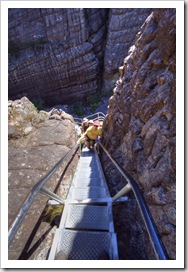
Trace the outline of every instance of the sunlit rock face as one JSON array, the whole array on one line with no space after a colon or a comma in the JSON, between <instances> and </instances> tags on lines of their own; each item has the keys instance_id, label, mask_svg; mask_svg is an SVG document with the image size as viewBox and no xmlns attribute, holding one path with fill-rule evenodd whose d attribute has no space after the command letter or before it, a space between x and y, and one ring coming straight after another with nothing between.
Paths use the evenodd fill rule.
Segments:
<instances>
[{"instance_id":1,"label":"sunlit rock face","mask_svg":"<svg viewBox=\"0 0 188 272\"><path fill-rule=\"evenodd\" d=\"M176 253L175 249L176 241L175 237L176 223L176 196L176 106L176 18L175 9L157 9L149 16L143 25L140 32L137 36L135 43L130 49L119 70L120 75L118 80L114 89L114 95L110 98L108 113L104 124L103 135L103 142L106 147L114 159L136 180L144 195L163 242L171 259L175 259ZM110 190L113 195L125 185L124 181L111 166L105 155L101 156L110 181Z\"/></svg>"},{"instance_id":2,"label":"sunlit rock face","mask_svg":"<svg viewBox=\"0 0 188 272\"><path fill-rule=\"evenodd\" d=\"M42 111L39 112L31 102L25 96L17 100L9 100L8 105L8 187L8 223L10 228L16 217L23 203L28 195L32 191L34 186L41 180L49 176L49 178L44 187L49 190L55 193L65 199L78 161L76 150L71 154L50 177L49 175L53 168L75 145L77 141L77 134L75 128L75 124L72 116L66 113L63 120L48 119L49 113ZM9 260L17 260L22 252L24 259L38 259L40 254L45 260L53 239L53 229L46 238L45 232L50 230L49 224L45 222L41 222L41 215L49 198L39 193L34 200L9 249ZM41 241L34 251L29 251L26 245L32 235L35 244L40 239Z\"/></svg>"},{"instance_id":3,"label":"sunlit rock face","mask_svg":"<svg viewBox=\"0 0 188 272\"><path fill-rule=\"evenodd\" d=\"M49 104L63 104L86 99L94 92L113 89L114 94L109 101L108 113L104 125L102 142L116 161L137 181L146 200L170 259L176 259L176 156L176 80L175 76L176 70L176 18L174 9L99 9L9 9L9 99L13 100L26 96L31 100L35 98L43 100ZM36 150L40 153L41 148L48 152L54 152L50 159L51 167L61 155L67 151L67 142L63 145L61 136L65 129L67 120L63 125L56 120L49 120L41 123L38 131L29 121L24 129L17 124L9 123L10 172L15 169L16 157L20 163L23 154L30 154L35 172L36 182L42 173L36 171L39 164L35 158ZM150 252L149 239L143 234L142 219L138 216L139 210L131 195L128 202L117 208L114 214L117 219L115 223L118 239L119 254L121 259L152 259L154 254ZM123 187L126 183L107 159L105 155L101 153L110 191L112 196ZM51 129L51 137L47 137L46 128L48 124L53 125ZM57 131L56 143L52 141L54 129L62 128ZM21 141L22 149L18 148L19 140L23 135L28 141ZM15 176L10 173L9 180L15 185ZM35 124L41 121L42 116L34 117ZM42 167L48 167L46 160L47 154L43 160ZM23 168L28 176L32 176L28 169ZM53 149L46 147L46 140ZM19 107L21 114L23 114L22 107ZM53 144L58 150L57 155ZM43 174L47 169L42 168Z\"/></svg>"},{"instance_id":4,"label":"sunlit rock face","mask_svg":"<svg viewBox=\"0 0 188 272\"><path fill-rule=\"evenodd\" d=\"M51 105L58 104L72 103L81 99L86 100L91 95L97 92L110 92L114 87L114 83L117 79L118 69L134 40L137 33L147 17L151 13L151 9L105 9L101 8L79 9L75 8L69 9L27 9L23 8L21 9L9 9L9 99L18 99L24 96L28 97L30 100L39 99Z\"/></svg>"}]
</instances>

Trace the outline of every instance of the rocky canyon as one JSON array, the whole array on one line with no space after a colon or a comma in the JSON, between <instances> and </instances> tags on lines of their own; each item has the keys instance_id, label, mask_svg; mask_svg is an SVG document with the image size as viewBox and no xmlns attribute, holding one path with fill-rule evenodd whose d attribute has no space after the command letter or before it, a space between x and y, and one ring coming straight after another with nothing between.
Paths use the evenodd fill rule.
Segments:
<instances>
[{"instance_id":1,"label":"rocky canyon","mask_svg":"<svg viewBox=\"0 0 188 272\"><path fill-rule=\"evenodd\" d=\"M58 104L71 103L80 99L86 100L91 94L112 91L115 82L118 78L118 68L122 63L123 58L126 56L129 48L134 43L135 37L142 24L152 10L150 9L78 9L26 9L9 9L9 28L8 32L9 38L9 99L17 99L23 96L27 96L30 100L39 99L50 105Z\"/></svg>"},{"instance_id":2,"label":"rocky canyon","mask_svg":"<svg viewBox=\"0 0 188 272\"><path fill-rule=\"evenodd\" d=\"M123 64L119 69L120 76L114 89L114 94L109 101L109 108L105 121L103 131L103 143L112 156L124 170L128 172L138 183L146 199L160 234L169 254L170 258L174 259L176 255L175 249L176 219L176 107L176 45L175 41L176 37L176 21L175 10L171 9L158 10L154 11L146 20L136 38L135 44L130 48L128 56L124 59ZM109 161L103 153L102 157L103 165L110 181L111 193L114 194L124 186L125 182L122 178L112 166ZM137 240L126 246L133 246L135 252L137 252ZM129 216L134 218L134 209L129 209ZM127 225L124 221L124 229ZM140 236L142 232L140 229ZM138 219L136 214L135 218Z\"/></svg>"},{"instance_id":3,"label":"rocky canyon","mask_svg":"<svg viewBox=\"0 0 188 272\"><path fill-rule=\"evenodd\" d=\"M58 120L46 120L41 112L37 112L32 103L35 99L39 99L49 106L57 104L71 104L77 101L87 101L92 94L102 95L111 94L103 127L101 142L123 170L133 177L138 184L146 201L168 255L169 259L176 260L176 9L126 8L118 8L106 9L100 8L82 9L72 8L68 9L48 8L17 9L11 8L9 12L9 72L8 76L9 86L9 185L12 189L9 194L14 198L14 192L20 188L19 197L21 202L25 193L52 165L76 143L77 137L74 126L74 119L68 113L61 124ZM147 232L140 214L138 205L131 190L128 195L128 201L114 206L113 210L118 242L119 258L125 260L146 260L155 258ZM100 150L100 159L104 170L111 196L113 196L127 183L102 150ZM67 170L66 174L65 187L70 183L78 158L74 156L73 161L73 168ZM10 220L15 215L17 207L9 203L9 216ZM15 244L10 250L10 259L17 259L19 255L14 248ZM40 252L27 258L37 259ZM64 185L58 189L64 194ZM41 169L39 160L43 161ZM53 181L49 186L53 189ZM62 141L61 135L66 135ZM57 176L54 181L59 181ZM25 248L23 243L20 248Z\"/></svg>"}]
</instances>

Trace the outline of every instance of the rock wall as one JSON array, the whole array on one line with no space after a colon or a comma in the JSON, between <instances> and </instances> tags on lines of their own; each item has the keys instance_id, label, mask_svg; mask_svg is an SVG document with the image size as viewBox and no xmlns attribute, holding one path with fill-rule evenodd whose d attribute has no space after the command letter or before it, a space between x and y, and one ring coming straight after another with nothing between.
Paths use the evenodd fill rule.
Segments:
<instances>
[{"instance_id":1,"label":"rock wall","mask_svg":"<svg viewBox=\"0 0 188 272\"><path fill-rule=\"evenodd\" d=\"M65 113L64 120L49 120L46 112L42 111L38 112L33 104L25 97L19 100L9 101L8 114L9 119L8 126L9 124L8 161L8 222L10 227L18 212L23 202L31 190L37 182L46 176L46 175L54 166L77 142L77 136L72 116ZM17 260L22 252L24 259L45 259L50 248L55 230L50 227L47 223L41 221L41 215L46 205L46 201L50 198L39 193L35 199L14 239L12 244L9 249L9 260ZM66 198L67 191L70 185L78 161L78 157L74 151L51 177L44 187L58 194L63 198Z\"/></svg>"},{"instance_id":2,"label":"rock wall","mask_svg":"<svg viewBox=\"0 0 188 272\"><path fill-rule=\"evenodd\" d=\"M24 95L31 99L34 97L39 98L49 104L63 104L72 101L76 101L87 94L91 94L96 92L100 85L100 74L103 51L104 37L106 34L106 27L105 25L107 14L106 10L100 9L9 9L9 16L9 98L16 98Z\"/></svg>"},{"instance_id":3,"label":"rock wall","mask_svg":"<svg viewBox=\"0 0 188 272\"><path fill-rule=\"evenodd\" d=\"M11 9L9 11L9 98L14 100L26 95L32 102L36 99L43 101L49 105L70 103L81 100L87 100L87 97L97 92L106 91L111 91L117 78L118 72L117 68L127 54L128 49L133 42L138 31L151 10L147 9L96 9L92 8L88 9L49 9Z\"/></svg>"},{"instance_id":4,"label":"rock wall","mask_svg":"<svg viewBox=\"0 0 188 272\"><path fill-rule=\"evenodd\" d=\"M133 8L129 8L125 9L118 8L116 9L110 9L109 14L109 23L107 31L107 40L105 50L104 61L103 82L102 91L108 91L114 88L115 83L118 79L119 75L118 67L121 65L123 60L128 53L129 47L133 45L137 34L140 30L141 26L149 15L151 13L152 9Z\"/></svg>"},{"instance_id":5,"label":"rock wall","mask_svg":"<svg viewBox=\"0 0 188 272\"><path fill-rule=\"evenodd\" d=\"M128 55L123 62L123 66L119 67L120 76L114 89L114 95L110 98L108 113L104 123L103 138L103 143L112 156L138 183L144 195L163 242L171 259L176 259L176 240L175 236L176 230L176 145L176 13L175 9L157 9L149 16L143 25L140 32L137 36L135 43L131 48ZM104 165L109 179L109 185L112 196L126 184L103 153L102 160ZM133 221L129 227L133 229ZM133 209L129 212L133 213Z\"/></svg>"},{"instance_id":6,"label":"rock wall","mask_svg":"<svg viewBox=\"0 0 188 272\"><path fill-rule=\"evenodd\" d=\"M50 104L62 104L84 99L92 93L101 90L101 86L107 90L112 87L117 77L117 66L122 65L119 69L119 78L114 89L114 95L110 98L108 112L104 125L103 142L116 161L136 179L144 195L170 259L176 259L176 240L175 235L176 175L175 153L176 137L176 114L175 103L176 80L175 76L176 62L175 40L176 28L175 9L156 9L150 14L151 10L147 9L16 9L9 9L9 99L21 98L24 94L29 98L39 98ZM60 122L52 119L41 123L42 115L27 116L27 125L22 121L14 123L11 117L12 112L16 116L24 115L26 108L22 109L22 102L15 103L20 112L15 111L14 102L10 102L9 113L9 182L12 186L13 192L10 199L17 200L22 199L29 188L33 174L29 166L33 167L36 177L36 182L43 172L51 165L67 150L63 143L62 135L67 127L67 121L59 126ZM115 211L119 250L122 259L153 259L151 252L142 254L143 244L146 251L149 247L149 239L144 237L140 218L138 221L138 209L130 193L128 203ZM103 153L102 159L107 175L112 196L124 186L125 182ZM24 190L20 191L15 199L15 190L20 189L20 181L25 185ZM9 207L15 211L19 207L10 203ZM13 247L11 258L17 258L15 249ZM35 157L39 151L43 164ZM136 10L139 11L140 25L136 17ZM65 145L72 146L68 137ZM52 130L47 132L45 128L50 125ZM122 216L126 210L125 220ZM19 167L23 162L23 169ZM121 252L128 252L125 256ZM54 129L56 136L54 142Z\"/></svg>"},{"instance_id":7,"label":"rock wall","mask_svg":"<svg viewBox=\"0 0 188 272\"><path fill-rule=\"evenodd\" d=\"M24 95L31 99L33 96L51 104L59 103L63 104L72 101L77 101L80 97L84 97L88 92L91 94L96 92L100 85L100 80L101 60L103 53L104 36L106 35L106 28L105 23L107 15L106 10L100 9L10 9L9 14L9 60L10 64L9 69L9 97L13 98Z\"/></svg>"}]
</instances>

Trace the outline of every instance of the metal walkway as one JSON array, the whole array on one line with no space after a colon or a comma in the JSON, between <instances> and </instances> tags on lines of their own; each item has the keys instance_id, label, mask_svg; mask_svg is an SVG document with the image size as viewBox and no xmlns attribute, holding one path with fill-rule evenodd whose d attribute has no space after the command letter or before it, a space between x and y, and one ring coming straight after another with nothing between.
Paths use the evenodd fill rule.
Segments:
<instances>
[{"instance_id":1,"label":"metal walkway","mask_svg":"<svg viewBox=\"0 0 188 272\"><path fill-rule=\"evenodd\" d=\"M63 252L65 259L74 260L96 260L100 258L101 254L107 253L109 257L112 260L118 259L118 254L116 234L114 232L114 228L112 212L112 202L105 179L96 150L89 151L85 146L82 151L72 183L66 199L64 209L59 227L56 231L48 260L54 260L59 253Z\"/></svg>"},{"instance_id":2,"label":"metal walkway","mask_svg":"<svg viewBox=\"0 0 188 272\"><path fill-rule=\"evenodd\" d=\"M61 197L44 187L52 176L72 153L78 149L79 140L54 166L51 170L34 185L24 201L15 219L10 226L8 236L8 246L10 247L20 227L37 195L40 193L51 199L55 200L57 204L61 203L65 206L59 228L56 232L50 253L48 259L73 259L78 259L82 260L86 259L102 259L101 254L107 252L110 259L118 259L118 255L116 235L114 232L114 227L112 213L112 203L119 200L132 190L137 202L149 236L151 240L151 244L158 260L165 260L169 259L168 255L159 235L153 219L147 206L147 204L137 183L113 158L100 141L99 145L125 180L126 184L114 197L110 197L102 169L96 151L91 152L84 148L75 173L66 201ZM93 115L87 116L88 119L99 120L105 120L105 115L99 111ZM80 125L84 121L80 118L74 118L76 123ZM61 253L59 258L56 256Z\"/></svg>"}]
</instances>

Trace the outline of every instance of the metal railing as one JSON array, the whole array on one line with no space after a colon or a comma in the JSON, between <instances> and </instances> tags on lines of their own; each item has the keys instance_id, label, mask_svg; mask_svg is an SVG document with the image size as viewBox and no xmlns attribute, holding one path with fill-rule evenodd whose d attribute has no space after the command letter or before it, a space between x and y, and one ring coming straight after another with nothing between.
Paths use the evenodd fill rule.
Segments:
<instances>
[{"instance_id":1,"label":"metal railing","mask_svg":"<svg viewBox=\"0 0 188 272\"><path fill-rule=\"evenodd\" d=\"M8 246L10 246L16 234L30 207L35 199L39 192L40 193L44 194L59 202L59 203L64 204L64 203L63 199L56 194L47 189L42 187L47 183L47 182L50 178L58 169L71 153L78 148L79 144L78 142L76 143L72 149L63 156L51 170L47 173L45 177L40 180L32 189L26 198L21 207L16 217L9 230L8 235Z\"/></svg>"},{"instance_id":2,"label":"metal railing","mask_svg":"<svg viewBox=\"0 0 188 272\"><path fill-rule=\"evenodd\" d=\"M135 180L127 173L124 172L126 171L121 169L121 168L108 152L101 142L99 142L99 144L116 167L125 179L127 181L127 185L119 192L115 195L112 199L113 202L130 191L132 188L135 197L140 209L141 214L143 219L148 233L151 241L152 246L157 257L157 259L162 260L167 260L168 256L166 250L159 237L159 235L157 229L150 213L146 202Z\"/></svg>"},{"instance_id":3,"label":"metal railing","mask_svg":"<svg viewBox=\"0 0 188 272\"><path fill-rule=\"evenodd\" d=\"M83 117L86 118L89 120L93 119L92 120L104 121L104 120L106 116L105 114L101 112L98 112L93 114ZM75 117L73 115L73 118L76 124L81 125L83 121L83 118Z\"/></svg>"},{"instance_id":4,"label":"metal railing","mask_svg":"<svg viewBox=\"0 0 188 272\"><path fill-rule=\"evenodd\" d=\"M107 155L125 179L127 181L127 185L112 198L112 202L113 202L127 193L131 190L133 190L134 195L138 204L148 233L154 250L158 260L167 260L168 258L165 248L160 239L154 222L148 209L147 204L135 180L127 173L123 170L121 168L108 152L101 142L98 142L100 147L104 150ZM21 224L24 219L27 212L38 194L39 193L49 196L53 199L62 204L64 204L64 200L60 197L47 189L43 187L47 182L50 178L58 169L70 154L79 147L79 139L76 145L59 160L57 164L47 173L45 177L40 180L32 189L23 203L18 213L16 218L12 224L9 230L8 237L8 245L10 246ZM90 119L91 117L95 120L105 120L105 115L99 112L88 116L86 118Z\"/></svg>"},{"instance_id":5,"label":"metal railing","mask_svg":"<svg viewBox=\"0 0 188 272\"><path fill-rule=\"evenodd\" d=\"M46 174L46 176L39 181L32 189L26 198L21 207L14 221L9 229L8 236L8 246L10 246L19 228L25 217L25 216L32 204L39 192L40 194L46 195L50 197L58 202L62 204L64 204L64 203L63 199L56 194L47 189L43 187L54 173L55 173L65 160L74 150L80 146L79 140L76 145L61 159L59 161L51 170L50 172ZM91 117L95 120L103 121L105 117L105 115L101 112L100 112L84 117L90 119L91 119ZM81 118L73 117L76 124L81 125L83 120L83 118Z\"/></svg>"},{"instance_id":6,"label":"metal railing","mask_svg":"<svg viewBox=\"0 0 188 272\"><path fill-rule=\"evenodd\" d=\"M98 120L99 122L101 121L103 122L106 116L103 112L98 112L84 117L82 118L73 117L74 121L76 124L77 125L81 127L82 123L84 118L87 118L89 120L94 120L92 121ZM80 141L79 152L80 155L81 153L81 145L82 145ZM98 146L97 147L98 149Z\"/></svg>"}]
</instances>

